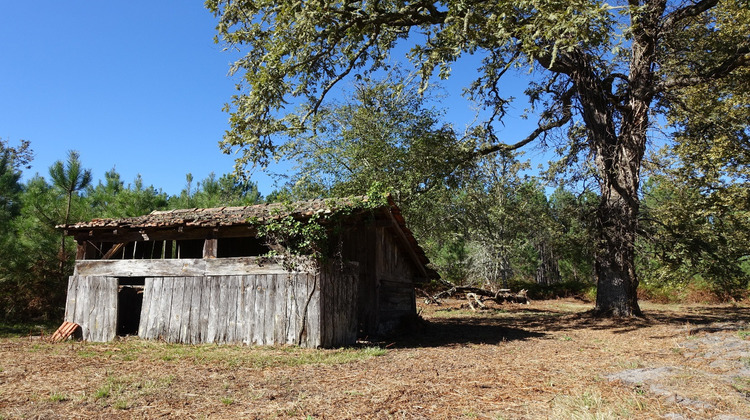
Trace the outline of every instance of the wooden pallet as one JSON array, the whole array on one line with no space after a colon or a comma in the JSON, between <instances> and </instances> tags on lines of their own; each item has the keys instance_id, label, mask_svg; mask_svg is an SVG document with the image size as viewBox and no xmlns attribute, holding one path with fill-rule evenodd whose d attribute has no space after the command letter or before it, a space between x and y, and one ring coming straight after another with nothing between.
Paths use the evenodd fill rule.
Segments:
<instances>
[{"instance_id":1,"label":"wooden pallet","mask_svg":"<svg viewBox=\"0 0 750 420\"><path fill-rule=\"evenodd\" d=\"M80 327L78 324L66 321L56 330L56 331L52 336L50 340L53 343L59 342L65 340L69 337Z\"/></svg>"}]
</instances>

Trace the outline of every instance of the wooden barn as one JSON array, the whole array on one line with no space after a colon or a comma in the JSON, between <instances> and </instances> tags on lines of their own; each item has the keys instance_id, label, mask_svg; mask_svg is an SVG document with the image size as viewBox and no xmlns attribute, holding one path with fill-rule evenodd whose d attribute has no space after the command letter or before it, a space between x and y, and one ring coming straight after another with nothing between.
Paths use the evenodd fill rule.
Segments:
<instances>
[{"instance_id":1,"label":"wooden barn","mask_svg":"<svg viewBox=\"0 0 750 420\"><path fill-rule=\"evenodd\" d=\"M357 338L383 335L393 330L405 319L416 316L414 284L437 275L426 267L428 261L392 200L380 205L370 204L365 196L343 199L315 200L286 204L268 204L251 206L155 211L145 216L117 219L96 219L88 222L59 226L78 243L75 270L69 280L64 321L80 324L83 340L108 341L119 335L137 335L142 338L184 343L239 343L260 345L291 344L309 347L332 347L353 344ZM324 250L315 257L287 253L301 231L325 232Z\"/></svg>"}]
</instances>

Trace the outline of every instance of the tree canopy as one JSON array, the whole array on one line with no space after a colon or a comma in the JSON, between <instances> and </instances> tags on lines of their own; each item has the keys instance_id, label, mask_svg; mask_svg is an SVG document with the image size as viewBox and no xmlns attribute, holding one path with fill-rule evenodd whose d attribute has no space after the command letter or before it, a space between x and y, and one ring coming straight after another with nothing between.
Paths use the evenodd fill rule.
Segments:
<instances>
[{"instance_id":1,"label":"tree canopy","mask_svg":"<svg viewBox=\"0 0 750 420\"><path fill-rule=\"evenodd\" d=\"M734 77L750 64L750 19L746 0L699 0L695 1L631 0L627 2L524 0L510 2L397 0L322 1L262 0L250 1L208 0L205 5L218 17L218 38L246 54L234 63L231 71L243 73L243 81L229 106L231 126L222 144L225 151L239 151L238 166L267 163L280 154L280 138L299 136L316 128L317 118L328 96L346 77L361 78L390 66L394 55L407 48L405 56L425 87L437 77L446 78L470 56L481 57L476 79L466 87L466 95L483 107L488 116L468 136L475 140L465 157L470 159L520 148L560 130L567 135L571 153L592 153L600 186L595 270L598 280L597 309L603 314L638 315L635 244L638 225L640 177L654 112L674 110L687 89ZM537 127L521 139L499 139L496 128L507 111L511 100L500 94L505 75L517 68L533 72L527 91L531 108L538 117ZM747 86L735 86L734 90L747 90Z\"/></svg>"}]
</instances>

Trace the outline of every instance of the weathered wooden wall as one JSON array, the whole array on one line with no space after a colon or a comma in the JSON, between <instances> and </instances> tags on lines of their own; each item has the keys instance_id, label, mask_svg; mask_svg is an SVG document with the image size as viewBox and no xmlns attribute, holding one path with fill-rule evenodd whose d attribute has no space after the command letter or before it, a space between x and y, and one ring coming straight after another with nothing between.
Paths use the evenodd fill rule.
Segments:
<instances>
[{"instance_id":1,"label":"weathered wooden wall","mask_svg":"<svg viewBox=\"0 0 750 420\"><path fill-rule=\"evenodd\" d=\"M320 273L321 293L320 297L321 317L322 347L332 347L352 344L356 342L358 331L358 296L359 276L357 263L348 263L344 264L336 262Z\"/></svg>"},{"instance_id":2,"label":"weathered wooden wall","mask_svg":"<svg viewBox=\"0 0 750 420\"><path fill-rule=\"evenodd\" d=\"M163 277L147 278L144 291L144 298L139 327L139 336L148 339L163 339L170 342L193 343L239 343L263 345L288 344L317 347L322 344L320 326L320 292L318 275L292 272L291 273L193 277Z\"/></svg>"},{"instance_id":3,"label":"weathered wooden wall","mask_svg":"<svg viewBox=\"0 0 750 420\"><path fill-rule=\"evenodd\" d=\"M378 332L387 333L394 329L406 317L412 317L416 315L416 302L414 288L414 280L417 275L413 262L397 243L398 239L392 232L390 228L381 227L376 229L375 260L376 274L378 281L378 310L379 314L378 327Z\"/></svg>"},{"instance_id":4,"label":"weathered wooden wall","mask_svg":"<svg viewBox=\"0 0 750 420\"><path fill-rule=\"evenodd\" d=\"M117 298L118 282L116 278L112 277L82 276L70 276L68 286L66 308L64 320L75 323L80 325L83 339L89 341L103 342L112 340L116 334L117 316Z\"/></svg>"},{"instance_id":5,"label":"weathered wooden wall","mask_svg":"<svg viewBox=\"0 0 750 420\"><path fill-rule=\"evenodd\" d=\"M377 334L378 314L378 297L377 280L375 264L375 227L361 224L345 232L341 236L342 246L342 256L345 261L354 261L358 262L357 306L357 314L358 330L365 336Z\"/></svg>"},{"instance_id":6,"label":"weathered wooden wall","mask_svg":"<svg viewBox=\"0 0 750 420\"><path fill-rule=\"evenodd\" d=\"M66 309L66 320L82 325L83 339L91 341L109 341L116 335L118 278L113 275L119 272L144 276L147 267L158 269L159 277L146 277L138 333L142 338L184 343L238 343L262 345L291 344L309 347L330 347L353 344L357 336L357 306L358 272L356 263L337 264L319 273L290 272L273 263L265 266L266 273L256 266L252 274L224 275L165 276L159 265L141 260L129 260L114 265L107 261L80 263L75 272L101 275L74 275L70 279ZM190 273L194 275L199 262L183 260ZM228 265L238 265L236 260Z\"/></svg>"}]
</instances>

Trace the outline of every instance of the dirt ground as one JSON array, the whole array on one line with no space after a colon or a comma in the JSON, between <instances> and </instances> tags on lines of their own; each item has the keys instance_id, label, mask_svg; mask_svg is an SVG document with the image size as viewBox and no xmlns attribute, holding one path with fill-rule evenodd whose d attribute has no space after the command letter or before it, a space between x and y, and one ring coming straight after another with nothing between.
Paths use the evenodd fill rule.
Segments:
<instances>
[{"instance_id":1,"label":"dirt ground","mask_svg":"<svg viewBox=\"0 0 750 420\"><path fill-rule=\"evenodd\" d=\"M476 313L462 306L462 301L448 301L440 306L419 304L424 323L415 331L379 344L380 350L367 343L358 349L311 350L292 348L254 348L238 346L181 346L129 338L106 344L72 342L52 344L35 337L0 339L0 419L33 418L176 418L427 419L604 419L611 418L720 419L724 420L750 418L750 307L742 305L670 306L642 303L647 317L641 320L600 320L587 315L590 305L573 300L537 301L528 305L508 304Z\"/></svg>"}]
</instances>

